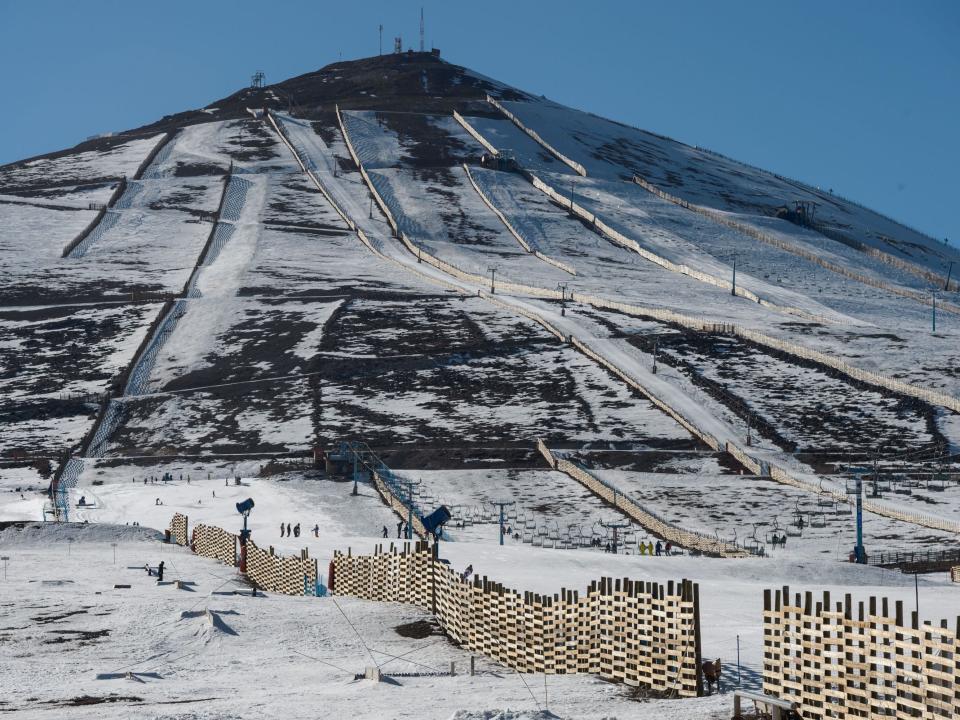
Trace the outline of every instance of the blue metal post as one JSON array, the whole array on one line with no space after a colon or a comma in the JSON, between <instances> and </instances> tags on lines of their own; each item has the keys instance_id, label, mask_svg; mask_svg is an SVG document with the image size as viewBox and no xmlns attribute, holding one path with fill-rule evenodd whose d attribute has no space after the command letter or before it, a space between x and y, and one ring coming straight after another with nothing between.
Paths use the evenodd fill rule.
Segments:
<instances>
[{"instance_id":1,"label":"blue metal post","mask_svg":"<svg viewBox=\"0 0 960 720\"><path fill-rule=\"evenodd\" d=\"M353 455L353 475L354 483L353 488L352 495L357 496L358 494L358 455L355 449Z\"/></svg>"},{"instance_id":2,"label":"blue metal post","mask_svg":"<svg viewBox=\"0 0 960 720\"><path fill-rule=\"evenodd\" d=\"M407 487L408 512L407 527L407 539L412 539L413 535L412 525L413 513L412 483L413 482L408 482Z\"/></svg>"},{"instance_id":3,"label":"blue metal post","mask_svg":"<svg viewBox=\"0 0 960 720\"><path fill-rule=\"evenodd\" d=\"M863 535L862 498L862 476L858 474L856 485L857 498L856 501L856 549L855 554L857 563L863 564L865 561L865 557L863 545Z\"/></svg>"},{"instance_id":4,"label":"blue metal post","mask_svg":"<svg viewBox=\"0 0 960 720\"><path fill-rule=\"evenodd\" d=\"M936 331L936 295L935 291L932 295L932 332L935 333Z\"/></svg>"},{"instance_id":5,"label":"blue metal post","mask_svg":"<svg viewBox=\"0 0 960 720\"><path fill-rule=\"evenodd\" d=\"M505 520L504 513L504 504L500 503L499 506L499 545L504 546L504 524Z\"/></svg>"}]
</instances>

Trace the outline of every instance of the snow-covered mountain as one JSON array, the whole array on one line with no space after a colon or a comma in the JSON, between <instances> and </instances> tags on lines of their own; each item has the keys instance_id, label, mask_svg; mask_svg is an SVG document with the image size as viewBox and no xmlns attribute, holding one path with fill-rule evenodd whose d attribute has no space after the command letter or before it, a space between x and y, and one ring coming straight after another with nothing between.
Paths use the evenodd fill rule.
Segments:
<instances>
[{"instance_id":1,"label":"snow-covered mountain","mask_svg":"<svg viewBox=\"0 0 960 720\"><path fill-rule=\"evenodd\" d=\"M650 363L651 337L661 337L662 362L676 362L676 378L660 377L682 390L693 377L734 376L720 382L745 408L714 400L734 425L748 407L790 447L823 448L840 441L787 429L786 405L763 395L761 375L818 378L807 390L828 417L837 398L851 393L860 407L884 404L882 393L848 381L859 370L910 385L901 394L923 396L912 412L878 426L891 442L941 441L952 425L940 408L959 397L954 292L942 293L936 334L931 333L933 289L942 289L956 250L838 197L680 143L536 97L427 54L412 53L345 62L265 88L248 88L203 108L165 117L155 124L0 168L3 352L4 449L91 451L94 406L72 396L106 394L124 401L93 450L108 455L222 451L294 451L357 431L381 444L416 442L505 442L541 435L572 442L626 440L649 434L650 422L621 384L515 310L477 296L491 277L529 310L556 316L558 285L597 301L571 304L563 333L613 343L635 363ZM761 347L738 340L736 353L691 355L675 346L708 341L696 324L736 325L764 337ZM803 348L823 354L835 369L800 368ZM872 411L864 410L871 428L847 433L852 447L877 437ZM793 211L797 202L817 202L812 223L802 224ZM740 372L736 356L756 352L762 372ZM651 187L715 213L708 215L660 198ZM609 302L650 310L649 315L611 311ZM663 422L653 435L676 435L675 424ZM480 165L494 148L507 160ZM416 253L426 253L448 267L427 265ZM365 170L359 173L347 141Z\"/></svg>"}]
</instances>

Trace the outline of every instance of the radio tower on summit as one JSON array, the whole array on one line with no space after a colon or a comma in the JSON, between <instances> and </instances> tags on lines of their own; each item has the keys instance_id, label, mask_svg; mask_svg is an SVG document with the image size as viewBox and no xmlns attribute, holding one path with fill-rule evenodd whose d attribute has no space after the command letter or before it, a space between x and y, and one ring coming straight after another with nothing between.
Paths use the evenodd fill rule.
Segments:
<instances>
[{"instance_id":1,"label":"radio tower on summit","mask_svg":"<svg viewBox=\"0 0 960 720\"><path fill-rule=\"evenodd\" d=\"M424 43L424 14L423 7L421 7L420 20L420 49L421 54L425 50Z\"/></svg>"}]
</instances>

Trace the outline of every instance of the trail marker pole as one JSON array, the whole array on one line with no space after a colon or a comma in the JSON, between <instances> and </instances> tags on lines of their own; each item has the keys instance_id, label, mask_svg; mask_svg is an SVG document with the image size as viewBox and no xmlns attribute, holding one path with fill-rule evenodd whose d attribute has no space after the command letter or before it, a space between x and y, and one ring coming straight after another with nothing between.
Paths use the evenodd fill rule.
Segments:
<instances>
[{"instance_id":1,"label":"trail marker pole","mask_svg":"<svg viewBox=\"0 0 960 720\"><path fill-rule=\"evenodd\" d=\"M737 257L735 253L733 257L732 274L732 283L731 294L736 296L736 267Z\"/></svg>"},{"instance_id":2,"label":"trail marker pole","mask_svg":"<svg viewBox=\"0 0 960 720\"><path fill-rule=\"evenodd\" d=\"M949 286L952 272L952 268L954 264L954 261L950 261L949 264L948 271L944 288L944 291L949 291Z\"/></svg>"},{"instance_id":3,"label":"trail marker pole","mask_svg":"<svg viewBox=\"0 0 960 720\"><path fill-rule=\"evenodd\" d=\"M487 268L491 275L491 283L490 290L491 294L495 294L495 274L497 269L494 265Z\"/></svg>"},{"instance_id":4,"label":"trail marker pole","mask_svg":"<svg viewBox=\"0 0 960 720\"><path fill-rule=\"evenodd\" d=\"M2 560L4 565L4 579L6 582L7 578L7 563L10 558L8 557L10 556L0 556L0 560Z\"/></svg>"},{"instance_id":5,"label":"trail marker pole","mask_svg":"<svg viewBox=\"0 0 960 720\"><path fill-rule=\"evenodd\" d=\"M113 543L111 543L111 544L113 551L113 564L116 565L116 551L117 543L115 542Z\"/></svg>"}]
</instances>

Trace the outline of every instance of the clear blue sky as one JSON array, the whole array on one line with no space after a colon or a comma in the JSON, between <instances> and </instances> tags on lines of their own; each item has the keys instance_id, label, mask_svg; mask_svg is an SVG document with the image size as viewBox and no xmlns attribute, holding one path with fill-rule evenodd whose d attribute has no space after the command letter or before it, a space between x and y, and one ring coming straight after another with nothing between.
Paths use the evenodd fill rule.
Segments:
<instances>
[{"instance_id":1,"label":"clear blue sky","mask_svg":"<svg viewBox=\"0 0 960 720\"><path fill-rule=\"evenodd\" d=\"M95 133L132 128L170 113L201 106L245 86L254 70L263 70L271 83L333 62L377 53L377 24L384 24L385 50L400 33L406 46L418 44L419 7L425 6L427 43L440 47L446 59L557 101L709 148L777 172L835 190L953 244L960 244L960 3L955 0L905 2L888 0L700 2L677 0L463 2L446 0L364 2L205 0L152 2L93 0L0 0L0 66L6 70L0 146L0 164L69 146Z\"/></svg>"}]
</instances>

